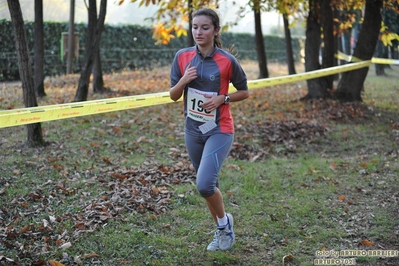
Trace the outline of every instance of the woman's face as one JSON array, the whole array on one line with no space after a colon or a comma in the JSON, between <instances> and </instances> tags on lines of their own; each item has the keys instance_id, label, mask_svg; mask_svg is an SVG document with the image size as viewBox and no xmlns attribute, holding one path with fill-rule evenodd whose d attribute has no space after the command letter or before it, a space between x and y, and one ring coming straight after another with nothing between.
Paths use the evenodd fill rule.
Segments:
<instances>
[{"instance_id":1,"label":"woman's face","mask_svg":"<svg viewBox=\"0 0 399 266\"><path fill-rule=\"evenodd\" d=\"M193 18L192 25L192 34L195 41L199 46L206 46L213 45L215 35L218 33L219 29L216 30L214 25L213 25L212 21L209 17L204 15L200 15Z\"/></svg>"}]
</instances>

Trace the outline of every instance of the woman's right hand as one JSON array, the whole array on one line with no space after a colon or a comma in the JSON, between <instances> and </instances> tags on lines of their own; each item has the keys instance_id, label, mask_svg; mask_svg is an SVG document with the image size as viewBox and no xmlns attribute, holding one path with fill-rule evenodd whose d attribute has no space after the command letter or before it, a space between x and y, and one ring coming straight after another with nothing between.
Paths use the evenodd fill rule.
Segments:
<instances>
[{"instance_id":1,"label":"woman's right hand","mask_svg":"<svg viewBox=\"0 0 399 266\"><path fill-rule=\"evenodd\" d=\"M184 82L186 84L190 83L191 81L197 78L197 70L196 66L194 66L190 65L193 64L190 62L187 67L183 76L182 79L184 79L183 83Z\"/></svg>"},{"instance_id":2,"label":"woman's right hand","mask_svg":"<svg viewBox=\"0 0 399 266\"><path fill-rule=\"evenodd\" d=\"M169 91L170 97L172 100L176 101L182 96L185 86L197 77L197 69L195 66L191 66L191 62L190 62L187 67L183 75L180 79L178 83Z\"/></svg>"}]
</instances>

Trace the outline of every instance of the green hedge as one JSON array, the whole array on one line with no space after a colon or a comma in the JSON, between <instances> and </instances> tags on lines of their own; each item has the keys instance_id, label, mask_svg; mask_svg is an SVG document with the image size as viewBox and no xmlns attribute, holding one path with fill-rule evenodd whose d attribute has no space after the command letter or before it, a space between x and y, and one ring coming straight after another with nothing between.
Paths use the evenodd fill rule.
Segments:
<instances>
[{"instance_id":1,"label":"green hedge","mask_svg":"<svg viewBox=\"0 0 399 266\"><path fill-rule=\"evenodd\" d=\"M102 68L105 73L127 69L137 69L146 68L151 69L157 66L162 66L170 64L177 50L187 46L187 37L173 39L169 45L155 45L150 28L137 25L121 25L115 26L105 25L101 41L101 50ZM44 22L45 70L45 76L55 76L65 74L66 68L66 63L61 57L61 39L62 33L68 31L68 22ZM19 80L17 56L15 50L15 43L12 30L11 22L6 20L0 20L0 81L13 80ZM257 60L254 35L242 33L223 33L222 38L223 46L228 47L234 45L236 53L240 60L250 59L251 60ZM277 36L265 36L264 38L268 62L277 61L284 63L286 61L285 40ZM78 74L84 56L86 33L86 24L82 23L75 24L75 30L79 35L79 57L74 64L74 72ZM33 58L33 47L34 27L33 22L25 22L25 28L27 33L28 45L31 52L31 58ZM294 53L298 61L300 47L298 38L293 40Z\"/></svg>"}]
</instances>

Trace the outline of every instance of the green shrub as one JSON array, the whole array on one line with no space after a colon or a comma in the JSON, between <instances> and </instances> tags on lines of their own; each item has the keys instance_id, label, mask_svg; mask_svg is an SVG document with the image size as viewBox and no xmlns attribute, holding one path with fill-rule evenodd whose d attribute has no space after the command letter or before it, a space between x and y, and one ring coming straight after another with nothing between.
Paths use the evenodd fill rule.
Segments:
<instances>
[{"instance_id":1,"label":"green shrub","mask_svg":"<svg viewBox=\"0 0 399 266\"><path fill-rule=\"evenodd\" d=\"M187 46L187 37L174 38L169 45L155 45L155 41L152 38L152 32L150 28L137 25L117 25L115 26L105 25L101 40L100 47L102 64L102 68L105 73L127 69L141 69L143 68L152 69L156 66L164 66L170 64L177 50ZM62 33L68 31L68 22L44 22L45 76L55 76L64 74L66 69L66 61L62 59L62 52L61 43ZM0 46L0 80L19 80L18 65L13 32L11 22L6 20L0 20L0 25L1 29L0 36L1 41ZM255 43L253 34L241 33L232 33L226 32L221 35L223 44L226 48L234 45L236 54L240 60L257 60ZM276 61L286 63L285 39L277 36L265 36L264 40L267 57L267 61L272 62ZM75 24L75 30L79 35L79 58L74 61L74 66L73 70L75 73L80 72L85 52L85 45L87 24L82 23ZM34 39L34 22L26 22L25 27L27 34L28 46L31 52L31 58L33 58ZM298 39L293 39L294 53L298 61L300 44Z\"/></svg>"}]
</instances>

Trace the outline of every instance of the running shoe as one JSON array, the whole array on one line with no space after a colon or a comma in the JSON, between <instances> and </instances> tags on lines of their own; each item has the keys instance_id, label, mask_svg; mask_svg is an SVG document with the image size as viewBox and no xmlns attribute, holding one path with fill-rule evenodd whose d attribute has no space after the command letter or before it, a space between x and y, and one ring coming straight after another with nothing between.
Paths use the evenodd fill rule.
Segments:
<instances>
[{"instance_id":1,"label":"running shoe","mask_svg":"<svg viewBox=\"0 0 399 266\"><path fill-rule=\"evenodd\" d=\"M231 248L235 242L235 235L233 229L233 223L234 225L233 216L229 213L227 213L228 221L228 223L224 229L219 229L220 233L219 242L219 248L222 250L227 250Z\"/></svg>"},{"instance_id":2,"label":"running shoe","mask_svg":"<svg viewBox=\"0 0 399 266\"><path fill-rule=\"evenodd\" d=\"M213 241L207 246L207 251L215 251L219 250L220 231L218 228L217 231L215 233Z\"/></svg>"}]
</instances>

